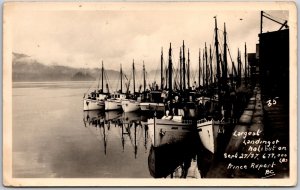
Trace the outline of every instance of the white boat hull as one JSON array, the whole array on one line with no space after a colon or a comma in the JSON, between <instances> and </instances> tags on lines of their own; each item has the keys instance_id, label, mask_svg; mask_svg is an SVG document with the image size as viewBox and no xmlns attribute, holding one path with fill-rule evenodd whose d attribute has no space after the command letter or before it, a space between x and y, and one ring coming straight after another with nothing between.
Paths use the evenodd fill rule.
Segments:
<instances>
[{"instance_id":1,"label":"white boat hull","mask_svg":"<svg viewBox=\"0 0 300 190\"><path fill-rule=\"evenodd\" d=\"M99 110L104 108L105 107L104 103L105 102L100 100L84 99L83 102L83 109L84 111L93 110Z\"/></svg>"},{"instance_id":2,"label":"white boat hull","mask_svg":"<svg viewBox=\"0 0 300 190\"><path fill-rule=\"evenodd\" d=\"M204 147L212 153L215 153L217 150L217 139L218 135L220 132L224 132L222 126L225 124L221 124L219 121L215 121L211 120L212 121L207 121L202 123L198 123L197 126L198 133L201 141Z\"/></svg>"},{"instance_id":3,"label":"white boat hull","mask_svg":"<svg viewBox=\"0 0 300 190\"><path fill-rule=\"evenodd\" d=\"M134 100L122 100L122 108L124 112L131 112L136 111L140 109L140 103Z\"/></svg>"},{"instance_id":4,"label":"white boat hull","mask_svg":"<svg viewBox=\"0 0 300 190\"><path fill-rule=\"evenodd\" d=\"M106 101L105 102L105 109L106 111L113 110L118 110L122 109L122 107L121 100L108 100Z\"/></svg>"},{"instance_id":5,"label":"white boat hull","mask_svg":"<svg viewBox=\"0 0 300 190\"><path fill-rule=\"evenodd\" d=\"M144 103L140 103L140 109L143 111L165 111L165 107L163 103L159 103L147 102L142 102Z\"/></svg>"},{"instance_id":6,"label":"white boat hull","mask_svg":"<svg viewBox=\"0 0 300 190\"><path fill-rule=\"evenodd\" d=\"M192 136L194 132L194 127L192 123L193 122L187 123L179 122L171 120L159 119L148 119L148 128L149 136L151 140L153 147L158 147L166 145L171 144L181 143Z\"/></svg>"}]
</instances>

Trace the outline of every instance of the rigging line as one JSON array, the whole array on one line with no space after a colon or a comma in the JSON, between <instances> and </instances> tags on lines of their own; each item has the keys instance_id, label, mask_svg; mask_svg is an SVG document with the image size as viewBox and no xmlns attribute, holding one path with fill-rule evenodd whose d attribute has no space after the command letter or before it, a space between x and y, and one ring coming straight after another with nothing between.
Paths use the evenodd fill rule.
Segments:
<instances>
[{"instance_id":1,"label":"rigging line","mask_svg":"<svg viewBox=\"0 0 300 190\"><path fill-rule=\"evenodd\" d=\"M109 89L110 89L111 86L110 81L109 79L106 71L104 71L104 75L106 79Z\"/></svg>"},{"instance_id":2,"label":"rigging line","mask_svg":"<svg viewBox=\"0 0 300 190\"><path fill-rule=\"evenodd\" d=\"M282 21L287 21L285 19L272 15L269 14L264 11L262 12L272 18L273 16L273 19L278 19Z\"/></svg>"}]
</instances>

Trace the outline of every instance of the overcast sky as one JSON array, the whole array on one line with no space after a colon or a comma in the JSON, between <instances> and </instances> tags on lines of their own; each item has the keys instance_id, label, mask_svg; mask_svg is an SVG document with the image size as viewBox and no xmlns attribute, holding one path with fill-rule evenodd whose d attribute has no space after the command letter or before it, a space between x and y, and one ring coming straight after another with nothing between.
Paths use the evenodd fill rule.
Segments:
<instances>
[{"instance_id":1,"label":"overcast sky","mask_svg":"<svg viewBox=\"0 0 300 190\"><path fill-rule=\"evenodd\" d=\"M184 39L186 46L190 50L192 68L197 68L199 48L203 49L206 41L208 46L214 43L214 16L217 16L218 22L219 34L222 44L223 40L222 32L225 21L228 35L228 42L232 56L236 61L237 48L242 48L242 56L244 53L244 43L247 43L248 52L255 52L255 44L258 43L258 34L260 30L260 11L228 11L224 12L216 11L182 11L178 10L166 11L75 11L16 11L13 17L13 52L27 54L45 64L55 64L66 65L74 67L99 67L103 59L105 67L118 70L121 62L124 67L131 67L132 60L135 60L137 69L141 69L142 62L144 59L147 70L159 68L161 49L163 47L165 60L167 60L168 47L170 42L172 43L174 61L177 65L179 57L179 49ZM279 30L279 25L265 19L264 31ZM270 14L284 19L288 19L288 11L266 11Z\"/></svg>"}]
</instances>

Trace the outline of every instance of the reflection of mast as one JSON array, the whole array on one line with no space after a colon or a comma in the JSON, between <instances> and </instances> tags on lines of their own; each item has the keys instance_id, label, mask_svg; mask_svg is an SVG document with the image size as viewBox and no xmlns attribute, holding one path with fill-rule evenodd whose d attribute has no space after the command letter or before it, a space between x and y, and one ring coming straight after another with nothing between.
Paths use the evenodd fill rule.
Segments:
<instances>
[{"instance_id":1,"label":"reflection of mast","mask_svg":"<svg viewBox=\"0 0 300 190\"><path fill-rule=\"evenodd\" d=\"M144 142L145 150L147 150L147 143L148 131L147 127L149 126L144 125L144 131L145 135L144 138Z\"/></svg>"},{"instance_id":2,"label":"reflection of mast","mask_svg":"<svg viewBox=\"0 0 300 190\"><path fill-rule=\"evenodd\" d=\"M105 124L103 123L102 127L103 125L103 130L104 144L104 152L106 156L107 150L107 139L105 131ZM101 127L101 122L100 125Z\"/></svg>"},{"instance_id":3,"label":"reflection of mast","mask_svg":"<svg viewBox=\"0 0 300 190\"><path fill-rule=\"evenodd\" d=\"M125 141L124 135L128 135L129 138L131 143L134 148L134 154L136 159L137 157L137 148L138 150L137 143L137 138L136 140L137 134L136 136L137 131L136 129L137 127L135 122L131 121L130 121L127 123L122 122L121 127L122 125L122 145L123 151L124 153ZM134 138L133 140L130 132L131 125L132 126L134 127ZM124 128L125 126L125 130ZM135 142L132 142L133 141Z\"/></svg>"},{"instance_id":4,"label":"reflection of mast","mask_svg":"<svg viewBox=\"0 0 300 190\"><path fill-rule=\"evenodd\" d=\"M136 136L136 125L134 121L133 125L134 123L134 150L135 158L137 158L137 149Z\"/></svg>"}]
</instances>

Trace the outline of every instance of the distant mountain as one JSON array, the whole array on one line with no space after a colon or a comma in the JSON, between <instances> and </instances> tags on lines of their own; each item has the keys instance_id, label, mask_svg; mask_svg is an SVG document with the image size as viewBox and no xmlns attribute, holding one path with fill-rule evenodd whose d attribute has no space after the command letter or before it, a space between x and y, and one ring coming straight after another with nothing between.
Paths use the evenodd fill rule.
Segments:
<instances>
[{"instance_id":1,"label":"distant mountain","mask_svg":"<svg viewBox=\"0 0 300 190\"><path fill-rule=\"evenodd\" d=\"M46 65L37 61L37 60L33 59L29 56L25 54L17 53L13 53L12 68L12 75L13 81L57 81L82 80L84 81L89 80L91 81L99 79L101 77L101 73L99 68L92 69L76 68L66 66L56 65ZM110 80L115 79L119 79L119 72L112 70L105 70L105 79L109 78Z\"/></svg>"},{"instance_id":2,"label":"distant mountain","mask_svg":"<svg viewBox=\"0 0 300 190\"><path fill-rule=\"evenodd\" d=\"M71 79L71 80L78 81L93 81L96 79L90 75L91 74L80 72L80 71L78 72L74 75L73 76Z\"/></svg>"}]
</instances>

